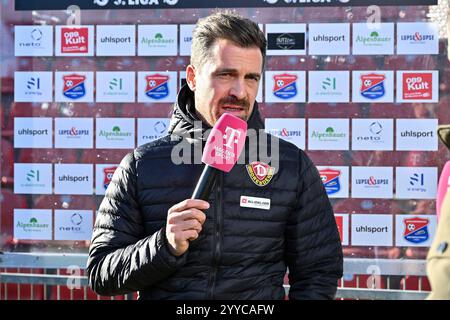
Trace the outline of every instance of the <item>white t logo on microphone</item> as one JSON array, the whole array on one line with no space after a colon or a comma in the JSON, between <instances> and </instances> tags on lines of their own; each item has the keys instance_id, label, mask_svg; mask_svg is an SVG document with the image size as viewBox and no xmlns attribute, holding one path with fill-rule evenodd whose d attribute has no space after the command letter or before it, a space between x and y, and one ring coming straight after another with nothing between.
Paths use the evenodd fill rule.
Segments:
<instances>
[{"instance_id":1,"label":"white t logo on microphone","mask_svg":"<svg viewBox=\"0 0 450 320\"><path fill-rule=\"evenodd\" d=\"M234 129L230 127L228 127L225 129L225 133L227 133L222 137L225 139L227 139L227 141L225 145L228 148L232 148L232 145L233 143L238 144L238 141L240 137L241 133L239 130Z\"/></svg>"}]
</instances>

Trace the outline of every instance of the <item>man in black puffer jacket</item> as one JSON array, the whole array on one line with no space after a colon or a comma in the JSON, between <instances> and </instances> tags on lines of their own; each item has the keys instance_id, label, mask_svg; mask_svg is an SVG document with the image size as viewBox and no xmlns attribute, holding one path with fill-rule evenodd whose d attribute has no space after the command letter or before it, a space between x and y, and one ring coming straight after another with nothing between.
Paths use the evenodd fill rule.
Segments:
<instances>
[{"instance_id":1,"label":"man in black puffer jacket","mask_svg":"<svg viewBox=\"0 0 450 320\"><path fill-rule=\"evenodd\" d=\"M283 282L285 272L289 269L290 299L333 299L343 267L342 249L332 208L317 170L305 153L294 145L264 133L262 121L255 101L264 64L266 41L257 24L236 14L219 12L198 21L193 37L191 64L187 68L187 84L179 92L168 135L138 148L124 158L115 173L99 209L94 229L87 267L90 286L100 295L115 295L138 291L140 299L284 299ZM244 153L230 173L219 173L209 200L189 200L204 166L195 159L196 150L201 150L207 135L206 129L211 128L224 111L233 114L247 121L249 129L256 130L259 140L247 138ZM267 205L263 206L248 205L242 202L242 196L264 199ZM261 151L266 147L275 161L268 163L262 161ZM203 123L200 129L195 123Z\"/></svg>"}]
</instances>

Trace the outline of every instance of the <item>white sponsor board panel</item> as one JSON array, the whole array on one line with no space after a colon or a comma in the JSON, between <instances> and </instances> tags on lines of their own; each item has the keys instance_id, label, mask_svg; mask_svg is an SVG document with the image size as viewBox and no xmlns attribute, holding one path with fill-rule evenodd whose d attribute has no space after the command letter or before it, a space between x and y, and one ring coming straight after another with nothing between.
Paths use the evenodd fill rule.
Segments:
<instances>
[{"instance_id":1,"label":"white sponsor board panel","mask_svg":"<svg viewBox=\"0 0 450 320\"><path fill-rule=\"evenodd\" d=\"M14 209L14 239L21 240L52 240L52 210L40 209Z\"/></svg>"},{"instance_id":2,"label":"white sponsor board panel","mask_svg":"<svg viewBox=\"0 0 450 320\"><path fill-rule=\"evenodd\" d=\"M322 119L309 119L308 126L308 150L349 150L349 119L331 118L326 118Z\"/></svg>"},{"instance_id":3,"label":"white sponsor board panel","mask_svg":"<svg viewBox=\"0 0 450 320\"><path fill-rule=\"evenodd\" d=\"M14 28L14 36L15 56L53 56L53 26L43 26L39 25L27 26L17 26L17 24Z\"/></svg>"},{"instance_id":4,"label":"white sponsor board panel","mask_svg":"<svg viewBox=\"0 0 450 320\"><path fill-rule=\"evenodd\" d=\"M349 167L345 166L317 166L318 170L326 191L329 198L349 198Z\"/></svg>"},{"instance_id":5,"label":"white sponsor board panel","mask_svg":"<svg viewBox=\"0 0 450 320\"><path fill-rule=\"evenodd\" d=\"M389 151L393 151L394 139L394 133L393 131L394 123L393 119L352 119L352 150L368 150Z\"/></svg>"},{"instance_id":6,"label":"white sponsor board panel","mask_svg":"<svg viewBox=\"0 0 450 320\"><path fill-rule=\"evenodd\" d=\"M318 24L314 23L310 23L308 27L309 50L308 51L309 55L346 55L350 54L350 23L322 23Z\"/></svg>"},{"instance_id":7,"label":"white sponsor board panel","mask_svg":"<svg viewBox=\"0 0 450 320\"><path fill-rule=\"evenodd\" d=\"M134 25L97 25L96 30L96 56L135 56L136 52L136 29Z\"/></svg>"},{"instance_id":8,"label":"white sponsor board panel","mask_svg":"<svg viewBox=\"0 0 450 320\"><path fill-rule=\"evenodd\" d=\"M437 194L438 176L438 171L437 167L396 167L396 198L401 199L435 199Z\"/></svg>"},{"instance_id":9,"label":"white sponsor board panel","mask_svg":"<svg viewBox=\"0 0 450 320\"><path fill-rule=\"evenodd\" d=\"M82 195L92 195L94 186L93 177L93 164L55 164L55 194Z\"/></svg>"},{"instance_id":10,"label":"white sponsor board panel","mask_svg":"<svg viewBox=\"0 0 450 320\"><path fill-rule=\"evenodd\" d=\"M351 214L351 246L393 246L393 216L389 214Z\"/></svg>"},{"instance_id":11,"label":"white sponsor board panel","mask_svg":"<svg viewBox=\"0 0 450 320\"><path fill-rule=\"evenodd\" d=\"M436 131L438 124L438 119L397 119L396 126L396 150L401 151L438 151L438 139Z\"/></svg>"},{"instance_id":12,"label":"white sponsor board panel","mask_svg":"<svg viewBox=\"0 0 450 320\"><path fill-rule=\"evenodd\" d=\"M366 167L352 166L352 198L380 198L389 199L393 198L393 167Z\"/></svg>"},{"instance_id":13,"label":"white sponsor board panel","mask_svg":"<svg viewBox=\"0 0 450 320\"><path fill-rule=\"evenodd\" d=\"M53 175L52 164L26 163L14 163L14 193L19 194L52 194L52 187Z\"/></svg>"},{"instance_id":14,"label":"white sponsor board panel","mask_svg":"<svg viewBox=\"0 0 450 320\"><path fill-rule=\"evenodd\" d=\"M306 132L305 123L305 119L301 118L292 118L288 119L284 118L265 118L265 131L281 139L285 140L294 144L300 149L305 150Z\"/></svg>"},{"instance_id":15,"label":"white sponsor board panel","mask_svg":"<svg viewBox=\"0 0 450 320\"><path fill-rule=\"evenodd\" d=\"M437 223L436 215L395 215L396 226L395 246L404 247L430 247L436 231Z\"/></svg>"},{"instance_id":16,"label":"white sponsor board panel","mask_svg":"<svg viewBox=\"0 0 450 320\"><path fill-rule=\"evenodd\" d=\"M80 241L82 240L87 241L91 240L93 228L93 210L55 210L55 215L54 236L55 240L59 240Z\"/></svg>"},{"instance_id":17,"label":"white sponsor board panel","mask_svg":"<svg viewBox=\"0 0 450 320\"><path fill-rule=\"evenodd\" d=\"M14 102L53 102L53 77L52 72L14 72Z\"/></svg>"},{"instance_id":18,"label":"white sponsor board panel","mask_svg":"<svg viewBox=\"0 0 450 320\"><path fill-rule=\"evenodd\" d=\"M14 117L14 148L52 148L53 144L52 139L53 127L53 123L52 118L41 118L33 117L35 118L23 117Z\"/></svg>"}]
</instances>

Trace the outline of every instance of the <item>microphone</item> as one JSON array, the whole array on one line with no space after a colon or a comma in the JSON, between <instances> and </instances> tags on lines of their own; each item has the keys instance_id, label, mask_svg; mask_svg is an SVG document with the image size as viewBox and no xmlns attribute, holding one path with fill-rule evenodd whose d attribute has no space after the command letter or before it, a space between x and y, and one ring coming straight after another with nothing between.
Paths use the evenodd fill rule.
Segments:
<instances>
[{"instance_id":1,"label":"microphone","mask_svg":"<svg viewBox=\"0 0 450 320\"><path fill-rule=\"evenodd\" d=\"M436 213L438 221L439 221L440 213L441 215L442 204L446 195L450 196L450 161L447 161L440 176L438 186L436 202Z\"/></svg>"},{"instance_id":2,"label":"microphone","mask_svg":"<svg viewBox=\"0 0 450 320\"><path fill-rule=\"evenodd\" d=\"M246 121L225 112L219 119L212 129L205 146L202 156L202 161L205 165L204 169L199 179L192 195L190 199L195 199L208 200L217 175L220 170L227 173L231 171L244 148L247 130L247 125Z\"/></svg>"}]
</instances>

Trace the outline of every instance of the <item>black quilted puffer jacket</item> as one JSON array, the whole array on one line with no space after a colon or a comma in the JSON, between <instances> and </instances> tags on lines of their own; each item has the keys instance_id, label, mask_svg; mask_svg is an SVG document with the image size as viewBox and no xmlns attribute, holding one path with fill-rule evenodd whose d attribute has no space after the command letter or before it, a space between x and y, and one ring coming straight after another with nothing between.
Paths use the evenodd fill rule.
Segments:
<instances>
[{"instance_id":1,"label":"black quilted puffer jacket","mask_svg":"<svg viewBox=\"0 0 450 320\"><path fill-rule=\"evenodd\" d=\"M333 211L317 170L305 153L291 143L279 140L280 161L276 173L266 186L259 186L253 182L244 164L237 164L230 173L220 173L217 179L209 200L210 208L204 212L207 218L199 238L191 243L187 252L178 258L170 253L165 235L165 223L168 209L175 204L190 197L203 168L202 164L174 164L171 160L172 149L180 142L180 136L194 136L195 127L192 122L196 119L192 93L186 86L179 93L168 135L138 148L124 158L115 173L99 209L94 229L87 267L90 286L97 293L103 295L115 295L139 291L139 299L284 299L283 279L288 267L290 287L289 299L332 299L336 293L337 283L343 272L343 255ZM270 199L270 210L240 207L241 195ZM249 128L262 129L263 125L256 105L248 123ZM199 141L190 138L193 148ZM245 158L249 158L248 139ZM270 139L270 135L264 134L264 138Z\"/></svg>"}]
</instances>

